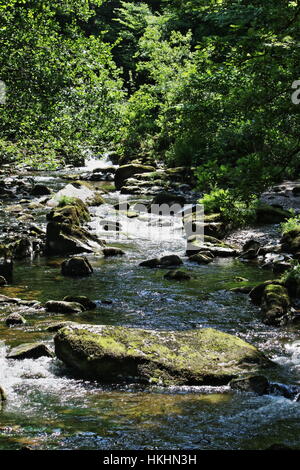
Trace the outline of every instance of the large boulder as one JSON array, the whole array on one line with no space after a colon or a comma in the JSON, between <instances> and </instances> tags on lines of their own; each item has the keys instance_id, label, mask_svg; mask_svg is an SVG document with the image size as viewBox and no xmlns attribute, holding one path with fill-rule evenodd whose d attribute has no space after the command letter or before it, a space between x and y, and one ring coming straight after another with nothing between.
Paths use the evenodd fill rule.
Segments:
<instances>
[{"instance_id":1,"label":"large boulder","mask_svg":"<svg viewBox=\"0 0 300 470\"><path fill-rule=\"evenodd\" d=\"M115 175L115 185L117 190L120 190L124 184L126 180L137 174L142 173L152 172L155 171L155 167L139 164L127 164L129 165L124 165L119 167L116 172Z\"/></svg>"},{"instance_id":2,"label":"large boulder","mask_svg":"<svg viewBox=\"0 0 300 470\"><path fill-rule=\"evenodd\" d=\"M44 356L49 357L53 357L52 353L46 345L42 343L38 343L34 344L30 343L26 343L16 347L12 349L6 357L9 359L19 359L17 360L26 359L36 359Z\"/></svg>"},{"instance_id":3,"label":"large boulder","mask_svg":"<svg viewBox=\"0 0 300 470\"><path fill-rule=\"evenodd\" d=\"M86 230L84 228L73 225L62 223L49 222L47 226L46 239L46 254L52 255L59 254L77 254L85 252L89 253L99 251L101 250L104 244L97 236L91 234Z\"/></svg>"},{"instance_id":4,"label":"large boulder","mask_svg":"<svg viewBox=\"0 0 300 470\"><path fill-rule=\"evenodd\" d=\"M74 277L79 276L87 276L93 273L93 269L86 257L73 257L64 261L63 262L61 266L61 273L65 276L70 276Z\"/></svg>"},{"instance_id":5,"label":"large boulder","mask_svg":"<svg viewBox=\"0 0 300 470\"><path fill-rule=\"evenodd\" d=\"M78 199L73 199L69 200L67 204L63 204L60 208L60 206L53 209L47 214L47 220L54 222L61 223L65 223L79 226L85 222L90 221L90 215L87 207L85 203L81 200L77 198Z\"/></svg>"},{"instance_id":6,"label":"large boulder","mask_svg":"<svg viewBox=\"0 0 300 470\"><path fill-rule=\"evenodd\" d=\"M62 189L56 193L54 197L49 201L48 200L48 205L55 207L59 205L63 199L67 200L78 199L88 206L97 206L103 204L104 200L100 194L95 189L91 184L86 182L80 181L76 181L67 185Z\"/></svg>"},{"instance_id":7,"label":"large boulder","mask_svg":"<svg viewBox=\"0 0 300 470\"><path fill-rule=\"evenodd\" d=\"M212 329L203 329L177 332L145 330L115 326L101 326L85 325L81 328L69 327L59 330L54 339L55 343L55 351L58 358L75 371L77 375L87 378L104 382L132 382L155 383L169 385L173 384L184 385L218 385L227 384L231 379L239 376L244 373L252 373L270 364L269 360L254 347L237 337Z\"/></svg>"}]
</instances>

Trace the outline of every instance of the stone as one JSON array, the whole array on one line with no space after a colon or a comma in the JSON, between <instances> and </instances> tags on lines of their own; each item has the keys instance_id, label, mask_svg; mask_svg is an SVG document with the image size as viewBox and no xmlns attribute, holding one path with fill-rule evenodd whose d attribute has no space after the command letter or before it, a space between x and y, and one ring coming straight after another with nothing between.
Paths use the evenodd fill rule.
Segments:
<instances>
[{"instance_id":1,"label":"stone","mask_svg":"<svg viewBox=\"0 0 300 470\"><path fill-rule=\"evenodd\" d=\"M41 357L53 357L53 354L45 344L41 343L36 343L34 344L30 343L26 343L18 346L12 349L6 357L9 359L19 359L17 360L26 359L37 359Z\"/></svg>"},{"instance_id":2,"label":"stone","mask_svg":"<svg viewBox=\"0 0 300 470\"><path fill-rule=\"evenodd\" d=\"M284 286L276 284L270 284L265 287L262 298L261 310L263 315L263 323L270 325L278 326L283 317L288 313L290 305L290 301L287 289Z\"/></svg>"},{"instance_id":3,"label":"stone","mask_svg":"<svg viewBox=\"0 0 300 470\"><path fill-rule=\"evenodd\" d=\"M273 284L274 285L275 284L282 285L282 282L278 281L274 281L270 280L272 281L266 281L252 288L249 294L251 301L256 305L261 305L263 296L266 286Z\"/></svg>"},{"instance_id":4,"label":"stone","mask_svg":"<svg viewBox=\"0 0 300 470\"><path fill-rule=\"evenodd\" d=\"M126 165L122 165L116 170L114 182L117 190L120 190L126 181L128 179L132 177L137 174L156 171L154 170L156 169L152 166L145 165L139 164L130 164Z\"/></svg>"},{"instance_id":5,"label":"stone","mask_svg":"<svg viewBox=\"0 0 300 470\"><path fill-rule=\"evenodd\" d=\"M0 287L2 287L6 285L7 285L7 283L6 279L2 276L0 276Z\"/></svg>"},{"instance_id":6,"label":"stone","mask_svg":"<svg viewBox=\"0 0 300 470\"><path fill-rule=\"evenodd\" d=\"M269 383L266 377L259 375L252 375L250 376L237 378L230 381L229 385L232 389L237 390L244 392L253 392L259 395L263 395L268 393L269 389Z\"/></svg>"},{"instance_id":7,"label":"stone","mask_svg":"<svg viewBox=\"0 0 300 470\"><path fill-rule=\"evenodd\" d=\"M154 268L159 267L159 262L161 261L157 258L152 259L148 260L147 260L140 263L139 266L144 267Z\"/></svg>"},{"instance_id":8,"label":"stone","mask_svg":"<svg viewBox=\"0 0 300 470\"><path fill-rule=\"evenodd\" d=\"M239 338L210 328L185 331L161 331L147 330L114 326L103 326L85 325L76 327L70 327L59 330L54 339L56 356L82 377L109 383L136 382L170 385L225 385L232 379L245 374L256 373L272 363L254 347Z\"/></svg>"},{"instance_id":9,"label":"stone","mask_svg":"<svg viewBox=\"0 0 300 470\"><path fill-rule=\"evenodd\" d=\"M178 266L183 264L183 262L179 256L175 255L168 255L160 258L159 262L159 266L161 267L165 267Z\"/></svg>"},{"instance_id":10,"label":"stone","mask_svg":"<svg viewBox=\"0 0 300 470\"><path fill-rule=\"evenodd\" d=\"M104 199L99 194L91 184L83 181L74 181L66 186L55 194L55 195L49 202L48 200L48 205L54 207L58 205L62 199L70 200L74 199L81 200L85 205L89 206L100 205L104 203Z\"/></svg>"},{"instance_id":11,"label":"stone","mask_svg":"<svg viewBox=\"0 0 300 470\"><path fill-rule=\"evenodd\" d=\"M47 255L76 254L85 252L90 253L100 251L104 244L97 236L91 234L86 230L81 227L73 226L68 224L49 222L47 226L46 239L46 245L45 250Z\"/></svg>"},{"instance_id":12,"label":"stone","mask_svg":"<svg viewBox=\"0 0 300 470\"><path fill-rule=\"evenodd\" d=\"M96 308L97 306L97 304L93 301L91 301L88 297L84 296L67 296L65 297L64 297L63 301L68 302L75 303L73 302L78 303L83 306L85 310L92 310Z\"/></svg>"},{"instance_id":13,"label":"stone","mask_svg":"<svg viewBox=\"0 0 300 470\"><path fill-rule=\"evenodd\" d=\"M8 315L5 320L6 325L9 326L25 324L26 322L25 318L23 317L18 313L13 313L9 315Z\"/></svg>"},{"instance_id":14,"label":"stone","mask_svg":"<svg viewBox=\"0 0 300 470\"><path fill-rule=\"evenodd\" d=\"M38 196L49 195L51 194L51 190L45 185L41 184L36 184L32 189L31 194L34 196Z\"/></svg>"},{"instance_id":15,"label":"stone","mask_svg":"<svg viewBox=\"0 0 300 470\"><path fill-rule=\"evenodd\" d=\"M172 270L168 272L167 272L164 277L165 279L170 280L183 281L190 280L191 278L191 276L187 273L183 271L179 270Z\"/></svg>"},{"instance_id":16,"label":"stone","mask_svg":"<svg viewBox=\"0 0 300 470\"><path fill-rule=\"evenodd\" d=\"M195 254L189 257L189 261L195 262L198 264L208 264L212 262L213 260L213 256L208 256L203 253L200 252L200 253Z\"/></svg>"},{"instance_id":17,"label":"stone","mask_svg":"<svg viewBox=\"0 0 300 470\"><path fill-rule=\"evenodd\" d=\"M126 254L125 253L123 250L117 248L111 247L107 247L109 248L105 248L101 251L103 251L104 258L105 257L122 256Z\"/></svg>"},{"instance_id":18,"label":"stone","mask_svg":"<svg viewBox=\"0 0 300 470\"><path fill-rule=\"evenodd\" d=\"M72 258L65 260L61 265L61 271L62 275L66 276L70 276L74 277L79 276L79 277L83 276L87 276L93 273L93 269L91 265L86 257L72 257Z\"/></svg>"},{"instance_id":19,"label":"stone","mask_svg":"<svg viewBox=\"0 0 300 470\"><path fill-rule=\"evenodd\" d=\"M45 307L46 311L54 313L59 313L63 314L64 313L69 314L83 313L81 312L85 310L82 304L75 302L59 301L55 301L49 300L51 301L46 302Z\"/></svg>"},{"instance_id":20,"label":"stone","mask_svg":"<svg viewBox=\"0 0 300 470\"><path fill-rule=\"evenodd\" d=\"M82 200L77 198L69 199L66 204L62 202L62 206L56 207L50 211L47 215L47 220L53 222L70 224L79 226L86 222L90 222L90 215L88 209L86 205Z\"/></svg>"}]
</instances>

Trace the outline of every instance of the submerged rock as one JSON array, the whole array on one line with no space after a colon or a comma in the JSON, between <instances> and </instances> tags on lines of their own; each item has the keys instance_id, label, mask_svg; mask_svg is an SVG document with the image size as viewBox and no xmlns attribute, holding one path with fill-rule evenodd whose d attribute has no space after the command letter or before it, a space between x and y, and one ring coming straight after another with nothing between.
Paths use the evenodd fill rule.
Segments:
<instances>
[{"instance_id":1,"label":"submerged rock","mask_svg":"<svg viewBox=\"0 0 300 470\"><path fill-rule=\"evenodd\" d=\"M74 370L81 376L106 382L136 382L187 385L219 385L226 384L233 378L237 377L246 372L253 372L270 364L269 360L254 347L237 337L212 329L203 329L177 332L171 331L157 331L111 326L97 326L87 325L82 328L65 328L59 331L54 338L57 357Z\"/></svg>"},{"instance_id":2,"label":"submerged rock","mask_svg":"<svg viewBox=\"0 0 300 470\"><path fill-rule=\"evenodd\" d=\"M18 313L11 313L13 314L8 315L5 320L6 325L9 326L25 324L26 322L25 318Z\"/></svg>"},{"instance_id":3,"label":"submerged rock","mask_svg":"<svg viewBox=\"0 0 300 470\"><path fill-rule=\"evenodd\" d=\"M20 345L15 348L14 347L6 357L9 359L36 359L44 356L49 357L53 357L53 354L45 344L41 343L31 344L33 343L27 343Z\"/></svg>"},{"instance_id":4,"label":"submerged rock","mask_svg":"<svg viewBox=\"0 0 300 470\"><path fill-rule=\"evenodd\" d=\"M170 280L183 281L190 280L191 278L190 274L186 273L185 271L177 270L172 270L168 272L167 272L164 277L165 279Z\"/></svg>"},{"instance_id":5,"label":"submerged rock","mask_svg":"<svg viewBox=\"0 0 300 470\"><path fill-rule=\"evenodd\" d=\"M46 311L54 313L83 313L81 312L85 310L84 309L83 305L77 302L57 301L49 300L51 301L46 302L45 307Z\"/></svg>"},{"instance_id":6,"label":"submerged rock","mask_svg":"<svg viewBox=\"0 0 300 470\"><path fill-rule=\"evenodd\" d=\"M93 273L93 269L86 257L73 257L71 258L66 260L62 263L61 267L61 271L62 275L66 276L70 276L74 277L79 276L87 276Z\"/></svg>"},{"instance_id":7,"label":"submerged rock","mask_svg":"<svg viewBox=\"0 0 300 470\"><path fill-rule=\"evenodd\" d=\"M157 267L165 268L174 266L178 266L183 264L183 262L179 256L175 255L167 255L160 258L156 258L144 261L139 264L139 266L146 267L154 268Z\"/></svg>"}]
</instances>

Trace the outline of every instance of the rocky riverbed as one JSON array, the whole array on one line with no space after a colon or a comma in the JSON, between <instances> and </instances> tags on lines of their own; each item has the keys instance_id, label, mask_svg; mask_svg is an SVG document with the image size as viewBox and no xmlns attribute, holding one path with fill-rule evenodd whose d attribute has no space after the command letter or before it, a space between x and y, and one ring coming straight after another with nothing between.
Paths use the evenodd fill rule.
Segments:
<instances>
[{"instance_id":1,"label":"rocky riverbed","mask_svg":"<svg viewBox=\"0 0 300 470\"><path fill-rule=\"evenodd\" d=\"M262 196L262 202L275 205L262 206L256 227L232 233L218 215L206 215L203 228L204 238L189 236L182 226L183 217L153 215L146 210L150 203L187 204L193 207L200 195L193 191L193 178L182 168L167 170L138 162L120 167L108 159L90 161L85 168L69 168L50 173L6 168L2 169L0 237L1 248L0 293L0 366L1 406L0 449L16 449L26 445L36 449L264 449L278 442L293 448L299 448L299 328L296 284L278 279L298 256L298 232L282 238L278 227L290 207L299 208L298 183L285 184ZM187 223L192 228L199 223L191 212ZM270 199L273 194L284 197L285 205Z\"/></svg>"}]
</instances>

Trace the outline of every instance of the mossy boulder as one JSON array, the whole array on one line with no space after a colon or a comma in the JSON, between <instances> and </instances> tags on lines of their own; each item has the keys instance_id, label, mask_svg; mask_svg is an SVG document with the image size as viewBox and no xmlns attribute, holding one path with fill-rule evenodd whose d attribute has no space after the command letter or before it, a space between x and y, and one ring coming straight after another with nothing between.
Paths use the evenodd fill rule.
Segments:
<instances>
[{"instance_id":1,"label":"mossy boulder","mask_svg":"<svg viewBox=\"0 0 300 470\"><path fill-rule=\"evenodd\" d=\"M282 246L282 250L289 253L295 253L300 252L300 227L295 229L294 229L287 232L283 234L281 241Z\"/></svg>"},{"instance_id":2,"label":"mossy boulder","mask_svg":"<svg viewBox=\"0 0 300 470\"><path fill-rule=\"evenodd\" d=\"M278 285L282 285L284 284L280 281L276 281L270 280L271 281L266 281L252 288L249 294L251 301L256 305L261 305L265 289L268 285L273 285L277 284Z\"/></svg>"},{"instance_id":3,"label":"mossy boulder","mask_svg":"<svg viewBox=\"0 0 300 470\"><path fill-rule=\"evenodd\" d=\"M278 224L285 221L286 220L291 217L291 213L290 212L277 207L271 206L267 204L260 204L256 209L256 223L261 224Z\"/></svg>"},{"instance_id":4,"label":"mossy boulder","mask_svg":"<svg viewBox=\"0 0 300 470\"><path fill-rule=\"evenodd\" d=\"M126 180L137 174L144 173L146 173L155 171L155 167L146 165L138 164L129 164L127 165L123 165L118 168L115 174L115 181L114 179L115 185L117 190L120 190L124 184Z\"/></svg>"},{"instance_id":5,"label":"mossy boulder","mask_svg":"<svg viewBox=\"0 0 300 470\"><path fill-rule=\"evenodd\" d=\"M262 303L261 308L263 315L264 319L263 320L265 324L272 325L276 326L279 325L283 317L288 313L290 306L290 300L287 289L284 286L276 284L270 284L265 287L262 299Z\"/></svg>"},{"instance_id":6,"label":"mossy boulder","mask_svg":"<svg viewBox=\"0 0 300 470\"><path fill-rule=\"evenodd\" d=\"M65 223L73 225L79 226L86 222L90 221L90 215L87 207L85 203L81 200L77 198L68 201L68 204L64 205L61 207L57 207L51 210L47 215L47 220L58 223Z\"/></svg>"},{"instance_id":7,"label":"mossy boulder","mask_svg":"<svg viewBox=\"0 0 300 470\"><path fill-rule=\"evenodd\" d=\"M37 359L44 356L49 357L53 357L53 354L45 344L41 343L31 344L33 343L26 343L16 347L11 350L7 356L8 359L16 359L20 360L25 359Z\"/></svg>"},{"instance_id":8,"label":"mossy boulder","mask_svg":"<svg viewBox=\"0 0 300 470\"><path fill-rule=\"evenodd\" d=\"M252 373L270 364L269 360L253 346L234 336L212 329L203 329L177 332L169 331L155 331L113 326L98 326L86 325L81 328L70 327L59 330L54 339L55 343L55 351L58 358L82 377L113 383L128 382L138 382L170 385L174 384L205 385L216 385L227 384L231 379L239 376L243 373Z\"/></svg>"},{"instance_id":9,"label":"mossy boulder","mask_svg":"<svg viewBox=\"0 0 300 470\"><path fill-rule=\"evenodd\" d=\"M85 252L90 253L100 251L103 247L104 243L96 236L90 233L86 230L84 228L73 225L63 223L49 222L47 226L46 237L46 246L45 250L47 255L64 254L77 254Z\"/></svg>"}]
</instances>

